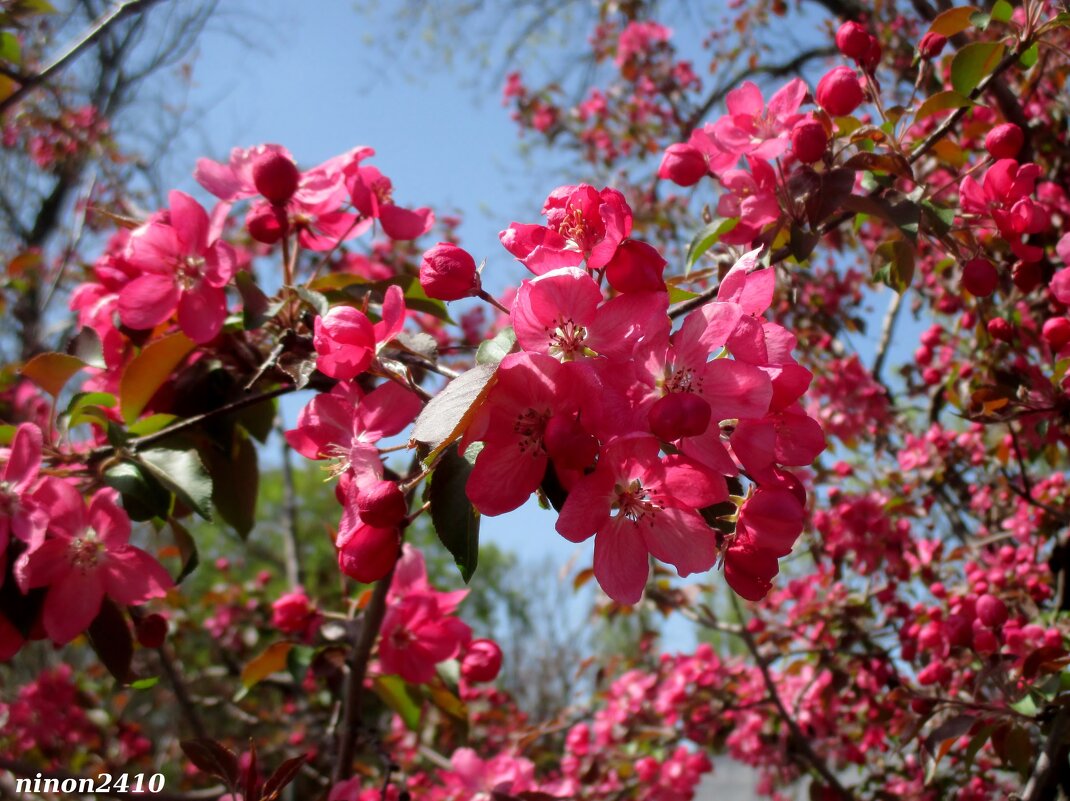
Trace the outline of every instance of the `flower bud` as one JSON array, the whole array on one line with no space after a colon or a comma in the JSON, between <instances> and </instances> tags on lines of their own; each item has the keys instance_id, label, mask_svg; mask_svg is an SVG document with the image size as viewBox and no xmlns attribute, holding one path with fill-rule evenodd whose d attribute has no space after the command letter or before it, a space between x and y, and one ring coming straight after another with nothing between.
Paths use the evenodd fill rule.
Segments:
<instances>
[{"instance_id":1,"label":"flower bud","mask_svg":"<svg viewBox=\"0 0 1070 801\"><path fill-rule=\"evenodd\" d=\"M1043 325L1042 336L1054 351L1061 351L1070 341L1070 319L1063 317L1056 317L1047 320Z\"/></svg>"},{"instance_id":2,"label":"flower bud","mask_svg":"<svg viewBox=\"0 0 1070 801\"><path fill-rule=\"evenodd\" d=\"M1013 123L1005 123L993 127L985 137L985 148L994 159L1013 159L1017 157L1024 143L1024 134L1021 128Z\"/></svg>"},{"instance_id":3,"label":"flower bud","mask_svg":"<svg viewBox=\"0 0 1070 801\"><path fill-rule=\"evenodd\" d=\"M847 21L840 26L835 37L836 46L844 56L859 61L863 59L870 47L870 35L864 26L854 21Z\"/></svg>"},{"instance_id":4,"label":"flower bud","mask_svg":"<svg viewBox=\"0 0 1070 801\"><path fill-rule=\"evenodd\" d=\"M818 120L811 118L798 121L793 128L791 134L792 150L799 161L805 164L811 164L818 161L824 156L828 146L829 139L824 127Z\"/></svg>"},{"instance_id":5,"label":"flower bud","mask_svg":"<svg viewBox=\"0 0 1070 801\"><path fill-rule=\"evenodd\" d=\"M997 597L989 594L984 594L977 599L976 606L977 617L983 625L991 629L1002 625L1008 620L1008 612L1003 601Z\"/></svg>"},{"instance_id":6,"label":"flower bud","mask_svg":"<svg viewBox=\"0 0 1070 801\"><path fill-rule=\"evenodd\" d=\"M976 258L967 261L963 268L962 285L968 292L976 297L988 297L995 291L998 285L998 273L992 262L984 258Z\"/></svg>"},{"instance_id":7,"label":"flower bud","mask_svg":"<svg viewBox=\"0 0 1070 801\"><path fill-rule=\"evenodd\" d=\"M867 51L859 61L862 67L868 72L872 73L878 66L882 58L883 50L879 40L874 36L870 36Z\"/></svg>"},{"instance_id":8,"label":"flower bud","mask_svg":"<svg viewBox=\"0 0 1070 801\"><path fill-rule=\"evenodd\" d=\"M316 611L303 589L296 589L279 597L272 605L272 625L281 632L289 634L304 633L316 616Z\"/></svg>"},{"instance_id":9,"label":"flower bud","mask_svg":"<svg viewBox=\"0 0 1070 801\"><path fill-rule=\"evenodd\" d=\"M261 202L251 206L246 217L246 225L250 235L253 239L264 244L271 245L279 241L286 235L288 228L288 216L284 208L276 205Z\"/></svg>"},{"instance_id":10,"label":"flower bud","mask_svg":"<svg viewBox=\"0 0 1070 801\"><path fill-rule=\"evenodd\" d=\"M1019 290L1024 293L1028 293L1037 288L1040 284L1043 278L1042 272L1039 264L1032 262L1017 262L1012 269L1012 281Z\"/></svg>"},{"instance_id":11,"label":"flower bud","mask_svg":"<svg viewBox=\"0 0 1070 801\"><path fill-rule=\"evenodd\" d=\"M707 174L708 166L706 158L698 149L687 143L676 143L668 147L664 154L657 174L659 178L670 180L682 187L689 187L695 185Z\"/></svg>"},{"instance_id":12,"label":"flower bud","mask_svg":"<svg viewBox=\"0 0 1070 801\"><path fill-rule=\"evenodd\" d=\"M476 294L480 288L480 281L474 259L468 252L454 244L441 242L424 253L419 270L419 281L428 297L445 301L455 300Z\"/></svg>"},{"instance_id":13,"label":"flower bud","mask_svg":"<svg viewBox=\"0 0 1070 801\"><path fill-rule=\"evenodd\" d=\"M476 639L471 642L462 660L460 669L462 677L470 683L484 683L492 681L497 677L501 670L503 657L501 649L492 639Z\"/></svg>"},{"instance_id":14,"label":"flower bud","mask_svg":"<svg viewBox=\"0 0 1070 801\"><path fill-rule=\"evenodd\" d=\"M168 630L168 624L166 619L158 614L150 614L136 622L136 634L139 644L146 648L158 648L164 644Z\"/></svg>"},{"instance_id":15,"label":"flower bud","mask_svg":"<svg viewBox=\"0 0 1070 801\"><path fill-rule=\"evenodd\" d=\"M663 441L670 442L685 437L702 435L709 428L712 412L709 403L695 393L687 392L666 394L652 405L648 414L648 420L652 433Z\"/></svg>"},{"instance_id":16,"label":"flower bud","mask_svg":"<svg viewBox=\"0 0 1070 801\"><path fill-rule=\"evenodd\" d=\"M300 173L292 160L277 152L269 152L261 156L254 162L252 170L253 180L256 190L273 203L282 204L290 200L298 188Z\"/></svg>"},{"instance_id":17,"label":"flower bud","mask_svg":"<svg viewBox=\"0 0 1070 801\"><path fill-rule=\"evenodd\" d=\"M845 66L838 66L826 73L818 83L815 96L819 106L832 116L845 116L850 114L863 102L864 94L857 75L853 69Z\"/></svg>"},{"instance_id":18,"label":"flower bud","mask_svg":"<svg viewBox=\"0 0 1070 801\"><path fill-rule=\"evenodd\" d=\"M377 528L370 525L364 525L357 528L339 547L338 560L340 570L346 575L362 583L371 583L377 581L385 576L398 559L400 547L400 531L396 528Z\"/></svg>"},{"instance_id":19,"label":"flower bud","mask_svg":"<svg viewBox=\"0 0 1070 801\"><path fill-rule=\"evenodd\" d=\"M621 293L651 291L657 292L666 290L663 275L667 262L653 245L637 240L626 239L618 247L606 266L606 278L612 288Z\"/></svg>"},{"instance_id":20,"label":"flower bud","mask_svg":"<svg viewBox=\"0 0 1070 801\"><path fill-rule=\"evenodd\" d=\"M317 366L324 374L339 380L348 380L362 373L374 358L376 344L374 326L363 312L348 306L337 306L330 309L326 315L315 318L313 344L318 355Z\"/></svg>"},{"instance_id":21,"label":"flower bud","mask_svg":"<svg viewBox=\"0 0 1070 801\"><path fill-rule=\"evenodd\" d=\"M408 513L407 502L396 482L383 480L359 489L356 495L356 506L362 521L377 528L387 529L397 527Z\"/></svg>"},{"instance_id":22,"label":"flower bud","mask_svg":"<svg viewBox=\"0 0 1070 801\"><path fill-rule=\"evenodd\" d=\"M918 46L918 51L921 58L926 59L933 59L939 56L944 49L948 41L946 36L929 30L921 39Z\"/></svg>"}]
</instances>

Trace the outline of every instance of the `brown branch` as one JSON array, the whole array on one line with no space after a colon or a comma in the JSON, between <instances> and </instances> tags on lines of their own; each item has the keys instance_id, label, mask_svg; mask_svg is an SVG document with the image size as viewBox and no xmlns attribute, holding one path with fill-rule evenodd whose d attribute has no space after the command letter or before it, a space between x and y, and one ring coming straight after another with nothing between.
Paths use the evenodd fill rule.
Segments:
<instances>
[{"instance_id":1,"label":"brown branch","mask_svg":"<svg viewBox=\"0 0 1070 801\"><path fill-rule=\"evenodd\" d=\"M769 670L769 664L762 654L751 632L744 625L738 634L755 660L761 674L767 691L790 733L791 741L808 763L837 794L841 798L853 801L854 795L844 785L812 747L810 740L800 728L785 706ZM738 608L738 604L733 597L733 604Z\"/></svg>"},{"instance_id":2,"label":"brown branch","mask_svg":"<svg viewBox=\"0 0 1070 801\"><path fill-rule=\"evenodd\" d=\"M156 432L129 440L124 447L130 450L160 442L175 434L188 430L205 421L219 417L295 391L296 387L292 385L287 385L234 401L207 412L192 416ZM117 449L111 445L95 448L83 456L86 461L94 461L114 454Z\"/></svg>"},{"instance_id":3,"label":"brown branch","mask_svg":"<svg viewBox=\"0 0 1070 801\"><path fill-rule=\"evenodd\" d=\"M94 22L86 32L60 55L39 72L30 76L10 95L0 102L0 116L22 99L27 93L48 80L63 69L106 33L116 24L128 16L146 9L158 0L124 0L103 16Z\"/></svg>"},{"instance_id":4,"label":"brown branch","mask_svg":"<svg viewBox=\"0 0 1070 801\"><path fill-rule=\"evenodd\" d=\"M394 573L393 566L389 573L377 583L354 640L349 663L349 673L346 684L343 721L339 734L338 751L333 773L333 782L337 783L347 778L351 772L359 728L365 678L373 647L378 636L386 611L386 601Z\"/></svg>"},{"instance_id":5,"label":"brown branch","mask_svg":"<svg viewBox=\"0 0 1070 801\"><path fill-rule=\"evenodd\" d=\"M181 673L175 663L168 646L165 642L157 650L163 670L167 676L183 714L188 722L193 733L197 738L206 738L208 734L203 722L190 694Z\"/></svg>"},{"instance_id":6,"label":"brown branch","mask_svg":"<svg viewBox=\"0 0 1070 801\"><path fill-rule=\"evenodd\" d=\"M1070 735L1070 710L1063 705L1055 716L1044 749L1040 752L1022 795L1022 801L1039 801L1051 797L1054 789L1051 785L1059 781L1062 772L1065 768L1066 756L1064 747Z\"/></svg>"},{"instance_id":7,"label":"brown branch","mask_svg":"<svg viewBox=\"0 0 1070 801\"><path fill-rule=\"evenodd\" d=\"M902 301L903 293L893 291L893 296L889 303L883 322L877 349L871 372L875 380L882 383L880 376L883 366L894 331Z\"/></svg>"}]
</instances>

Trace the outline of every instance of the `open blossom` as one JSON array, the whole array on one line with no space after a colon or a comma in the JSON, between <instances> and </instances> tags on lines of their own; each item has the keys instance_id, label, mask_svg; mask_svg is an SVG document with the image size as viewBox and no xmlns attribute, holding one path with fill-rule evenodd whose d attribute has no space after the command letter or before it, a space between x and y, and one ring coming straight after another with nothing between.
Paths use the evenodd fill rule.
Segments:
<instances>
[{"instance_id":1,"label":"open blossom","mask_svg":"<svg viewBox=\"0 0 1070 801\"><path fill-rule=\"evenodd\" d=\"M791 129L802 116L798 111L809 89L802 79L796 78L777 91L766 106L760 89L750 81L745 82L739 87L728 93L726 100L727 114L715 122L710 133L721 149L738 157L748 155L761 159L772 159L778 157L789 147Z\"/></svg>"},{"instance_id":2,"label":"open blossom","mask_svg":"<svg viewBox=\"0 0 1070 801\"><path fill-rule=\"evenodd\" d=\"M354 378L366 370L375 356L378 346L396 336L402 329L407 314L402 290L394 284L385 293L382 308L382 320L375 324L361 311L349 306L334 306L325 315L317 317L314 323L313 345L318 355L317 368L326 375L341 380Z\"/></svg>"},{"instance_id":3,"label":"open blossom","mask_svg":"<svg viewBox=\"0 0 1070 801\"><path fill-rule=\"evenodd\" d=\"M133 329L150 329L166 321L177 309L180 328L193 340L203 344L214 338L219 332L226 317L226 297L224 287L231 281L236 269L236 256L231 246L219 239L219 223L213 224L205 210L190 195L173 190L169 195L170 211L138 228L129 237L125 259L143 274L126 284L119 292L118 309L123 324Z\"/></svg>"},{"instance_id":4,"label":"open blossom","mask_svg":"<svg viewBox=\"0 0 1070 801\"><path fill-rule=\"evenodd\" d=\"M374 167L355 167L348 176L346 185L354 205L365 218L379 220L386 235L395 240L413 240L427 232L434 223L434 214L429 208L407 209L393 203L393 186L391 181Z\"/></svg>"},{"instance_id":5,"label":"open blossom","mask_svg":"<svg viewBox=\"0 0 1070 801\"><path fill-rule=\"evenodd\" d=\"M1000 159L987 170L981 185L971 176L965 176L960 185L961 205L964 212L992 220L1002 236L1007 239L1016 256L1026 262L1035 262L1043 258L1044 251L1041 247L1023 242L1023 237L1045 231L1050 225L1050 219L1043 206L1032 199L1035 186L1041 174L1038 166L1032 163L1020 164L1015 159Z\"/></svg>"},{"instance_id":6,"label":"open blossom","mask_svg":"<svg viewBox=\"0 0 1070 801\"><path fill-rule=\"evenodd\" d=\"M793 493L780 488L766 489L762 488L750 497L741 508L735 534L725 553L725 579L736 593L749 600L759 601L770 589L772 580L779 571L778 559L789 554L802 531L804 516L803 505Z\"/></svg>"},{"instance_id":7,"label":"open blossom","mask_svg":"<svg viewBox=\"0 0 1070 801\"><path fill-rule=\"evenodd\" d=\"M486 760L480 758L476 752L469 748L457 748L450 757L452 770L442 772L443 785L448 789L461 792L465 801L491 801L496 798L537 790L534 764L529 760L503 753Z\"/></svg>"},{"instance_id":8,"label":"open blossom","mask_svg":"<svg viewBox=\"0 0 1070 801\"><path fill-rule=\"evenodd\" d=\"M46 505L34 495L38 488L42 451L42 435L40 429L28 422L18 426L0 473L0 585L3 581L8 544L12 535L33 548L39 546L48 524L49 516Z\"/></svg>"},{"instance_id":9,"label":"open blossom","mask_svg":"<svg viewBox=\"0 0 1070 801\"><path fill-rule=\"evenodd\" d=\"M93 496L87 508L80 494L68 484L55 481L48 537L41 545L20 557L14 572L22 591L47 586L43 610L43 623L46 634L57 644L64 644L86 629L97 615L106 595L120 605L141 604L153 598L163 597L174 584L167 572L150 554L128 543L131 532L130 520L116 504L112 491L101 491Z\"/></svg>"},{"instance_id":10,"label":"open blossom","mask_svg":"<svg viewBox=\"0 0 1070 801\"><path fill-rule=\"evenodd\" d=\"M746 160L751 170L728 170L722 173L721 181L727 191L720 196L716 214L728 218L739 218L737 225L722 235L721 240L729 244L747 245L754 240L765 226L778 220L782 214L777 194L777 181L773 167L766 161L748 155Z\"/></svg>"},{"instance_id":11,"label":"open blossom","mask_svg":"<svg viewBox=\"0 0 1070 801\"><path fill-rule=\"evenodd\" d=\"M648 577L650 555L675 567L681 577L711 569L717 558L717 536L696 510L727 499L724 481L703 466L683 456L659 457L659 444L651 437L627 437L605 447L594 472L579 479L573 486L557 520L557 531L571 541L581 542L595 535L594 572L601 587L614 600L632 605L640 599Z\"/></svg>"},{"instance_id":12,"label":"open blossom","mask_svg":"<svg viewBox=\"0 0 1070 801\"><path fill-rule=\"evenodd\" d=\"M588 185L561 186L550 193L541 211L547 218L547 226L513 223L498 235L504 247L537 276L560 267L576 266L584 262L589 270L601 269L608 263L622 240L631 233L632 213L622 194L616 190L607 188L599 191Z\"/></svg>"}]
</instances>

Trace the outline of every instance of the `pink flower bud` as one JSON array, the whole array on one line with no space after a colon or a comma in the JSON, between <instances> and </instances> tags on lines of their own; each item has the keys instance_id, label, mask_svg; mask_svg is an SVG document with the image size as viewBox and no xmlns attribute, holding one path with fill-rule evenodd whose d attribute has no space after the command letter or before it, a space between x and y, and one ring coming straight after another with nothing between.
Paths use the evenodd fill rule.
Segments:
<instances>
[{"instance_id":1,"label":"pink flower bud","mask_svg":"<svg viewBox=\"0 0 1070 801\"><path fill-rule=\"evenodd\" d=\"M845 116L850 114L863 102L864 94L857 75L853 69L845 66L838 66L826 73L818 83L816 91L816 99L820 107L833 116Z\"/></svg>"},{"instance_id":2,"label":"pink flower bud","mask_svg":"<svg viewBox=\"0 0 1070 801\"><path fill-rule=\"evenodd\" d=\"M867 51L859 61L862 67L868 72L872 73L879 64L882 57L883 50L879 40L874 36L870 36Z\"/></svg>"},{"instance_id":3,"label":"pink flower bud","mask_svg":"<svg viewBox=\"0 0 1070 801\"><path fill-rule=\"evenodd\" d=\"M1044 339L1054 351L1061 351L1070 341L1070 319L1063 317L1056 317L1047 320L1043 325L1042 334Z\"/></svg>"},{"instance_id":4,"label":"pink flower bud","mask_svg":"<svg viewBox=\"0 0 1070 801\"><path fill-rule=\"evenodd\" d=\"M847 21L840 26L835 37L836 46L844 56L859 61L866 55L870 46L870 35L864 26L854 21Z\"/></svg>"},{"instance_id":5,"label":"pink flower bud","mask_svg":"<svg viewBox=\"0 0 1070 801\"><path fill-rule=\"evenodd\" d=\"M932 59L938 57L944 49L948 41L946 36L929 30L921 39L918 46L918 51L921 58L926 59Z\"/></svg>"},{"instance_id":6,"label":"pink flower bud","mask_svg":"<svg viewBox=\"0 0 1070 801\"><path fill-rule=\"evenodd\" d=\"M985 148L994 159L1012 159L1016 158L1024 144L1024 134L1021 128L1013 123L1005 123L993 127L985 137Z\"/></svg>"},{"instance_id":7,"label":"pink flower bud","mask_svg":"<svg viewBox=\"0 0 1070 801\"><path fill-rule=\"evenodd\" d=\"M474 259L469 253L455 244L441 242L424 253L419 270L420 283L428 297L445 301L455 300L476 294L480 288L480 281Z\"/></svg>"},{"instance_id":8,"label":"pink flower bud","mask_svg":"<svg viewBox=\"0 0 1070 801\"><path fill-rule=\"evenodd\" d=\"M501 649L492 639L476 639L471 642L461 664L461 676L470 683L484 683L492 681L497 677L501 670L503 657Z\"/></svg>"},{"instance_id":9,"label":"pink flower bud","mask_svg":"<svg viewBox=\"0 0 1070 801\"><path fill-rule=\"evenodd\" d=\"M276 205L260 202L251 206L246 217L246 225L250 235L253 239L264 244L272 245L278 242L286 235L288 228L288 216L284 208Z\"/></svg>"},{"instance_id":10,"label":"pink flower bud","mask_svg":"<svg viewBox=\"0 0 1070 801\"><path fill-rule=\"evenodd\" d=\"M968 292L976 297L988 297L995 291L998 285L998 272L990 260L983 258L976 258L967 261L963 268L962 285Z\"/></svg>"},{"instance_id":11,"label":"pink flower bud","mask_svg":"<svg viewBox=\"0 0 1070 801\"><path fill-rule=\"evenodd\" d=\"M668 147L664 154L657 174L659 178L670 180L682 187L689 187L695 185L708 173L708 163L706 158L698 149L687 143L676 143Z\"/></svg>"},{"instance_id":12,"label":"pink flower bud","mask_svg":"<svg viewBox=\"0 0 1070 801\"><path fill-rule=\"evenodd\" d=\"M289 634L304 633L317 614L309 599L303 590L297 589L283 595L272 604L272 625L281 632Z\"/></svg>"},{"instance_id":13,"label":"pink flower bud","mask_svg":"<svg viewBox=\"0 0 1070 801\"><path fill-rule=\"evenodd\" d=\"M315 319L313 344L318 355L317 366L324 374L339 380L347 380L355 377L366 369L374 356L376 342L373 325L363 312L348 306L337 306L330 309L326 315Z\"/></svg>"},{"instance_id":14,"label":"pink flower bud","mask_svg":"<svg viewBox=\"0 0 1070 801\"><path fill-rule=\"evenodd\" d=\"M1039 286L1043 278L1042 272L1039 264L1035 263L1017 262L1012 269L1012 279L1016 287L1024 293L1030 292Z\"/></svg>"},{"instance_id":15,"label":"pink flower bud","mask_svg":"<svg viewBox=\"0 0 1070 801\"><path fill-rule=\"evenodd\" d=\"M649 291L664 291L665 287L663 273L667 263L656 248L642 241L627 239L620 244L606 266L606 277L611 287L621 293Z\"/></svg>"},{"instance_id":16,"label":"pink flower bud","mask_svg":"<svg viewBox=\"0 0 1070 801\"><path fill-rule=\"evenodd\" d=\"M712 412L710 404L698 395L691 392L680 392L667 394L652 405L648 414L648 420L652 433L663 441L670 442L684 437L701 435L706 431L710 423Z\"/></svg>"},{"instance_id":17,"label":"pink flower bud","mask_svg":"<svg viewBox=\"0 0 1070 801\"><path fill-rule=\"evenodd\" d=\"M553 417L548 421L544 430L543 441L548 455L558 465L569 469L580 470L591 465L598 453L599 447L597 439L586 431L575 417L558 415Z\"/></svg>"},{"instance_id":18,"label":"pink flower bud","mask_svg":"<svg viewBox=\"0 0 1070 801\"><path fill-rule=\"evenodd\" d=\"M1008 620L1008 612L1003 601L996 596L985 594L977 598L976 607L977 617L983 625L991 629L1002 625Z\"/></svg>"},{"instance_id":19,"label":"pink flower bud","mask_svg":"<svg viewBox=\"0 0 1070 801\"><path fill-rule=\"evenodd\" d=\"M358 492L356 498L356 506L362 521L377 528L389 529L398 526L408 513L407 502L396 482L383 480L362 488Z\"/></svg>"},{"instance_id":20,"label":"pink flower bud","mask_svg":"<svg viewBox=\"0 0 1070 801\"><path fill-rule=\"evenodd\" d=\"M340 570L348 576L362 583L371 583L377 581L385 576L398 559L400 547L400 534L397 528L378 528L368 525L358 526L344 541L339 543L338 561Z\"/></svg>"},{"instance_id":21,"label":"pink flower bud","mask_svg":"<svg viewBox=\"0 0 1070 801\"><path fill-rule=\"evenodd\" d=\"M791 134L792 150L799 161L806 164L811 164L820 160L825 155L828 145L829 139L824 127L818 120L810 118L801 120L793 127Z\"/></svg>"},{"instance_id":22,"label":"pink flower bud","mask_svg":"<svg viewBox=\"0 0 1070 801\"><path fill-rule=\"evenodd\" d=\"M257 159L252 168L253 181L256 188L263 196L273 203L282 204L290 200L296 191L300 180L300 174L294 162L279 152L268 152Z\"/></svg>"}]
</instances>

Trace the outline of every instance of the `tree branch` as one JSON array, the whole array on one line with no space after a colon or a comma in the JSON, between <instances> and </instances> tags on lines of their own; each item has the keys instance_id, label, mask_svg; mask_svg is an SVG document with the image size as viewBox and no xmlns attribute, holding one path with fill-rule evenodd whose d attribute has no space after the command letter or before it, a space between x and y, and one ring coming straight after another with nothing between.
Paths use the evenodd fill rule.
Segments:
<instances>
[{"instance_id":1,"label":"tree branch","mask_svg":"<svg viewBox=\"0 0 1070 801\"><path fill-rule=\"evenodd\" d=\"M63 69L112 28L116 24L129 15L142 11L158 0L124 0L95 22L91 26L78 40L71 45L59 56L38 73L27 77L25 82L0 103L0 116L22 99L25 95L39 85L44 83Z\"/></svg>"}]
</instances>

